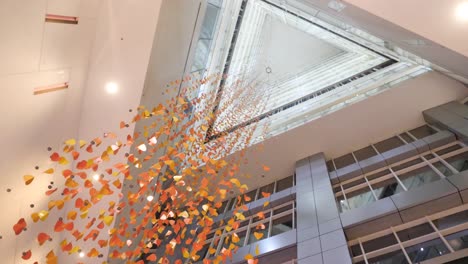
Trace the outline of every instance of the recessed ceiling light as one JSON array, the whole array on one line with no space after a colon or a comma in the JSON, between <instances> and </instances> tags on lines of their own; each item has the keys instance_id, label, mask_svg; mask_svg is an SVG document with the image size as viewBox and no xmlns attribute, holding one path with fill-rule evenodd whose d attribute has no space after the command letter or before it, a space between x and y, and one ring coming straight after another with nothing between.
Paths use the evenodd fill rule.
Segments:
<instances>
[{"instance_id":1,"label":"recessed ceiling light","mask_svg":"<svg viewBox=\"0 0 468 264\"><path fill-rule=\"evenodd\" d=\"M97 181L99 180L100 176L99 174L94 174L93 177L94 180Z\"/></svg>"},{"instance_id":2,"label":"recessed ceiling light","mask_svg":"<svg viewBox=\"0 0 468 264\"><path fill-rule=\"evenodd\" d=\"M114 94L117 93L118 89L118 87L117 83L113 82L108 82L105 87L107 92L110 94Z\"/></svg>"},{"instance_id":3,"label":"recessed ceiling light","mask_svg":"<svg viewBox=\"0 0 468 264\"><path fill-rule=\"evenodd\" d=\"M79 255L80 258L82 258L86 255L85 254L84 252L80 252Z\"/></svg>"},{"instance_id":4,"label":"recessed ceiling light","mask_svg":"<svg viewBox=\"0 0 468 264\"><path fill-rule=\"evenodd\" d=\"M464 2L460 4L459 4L456 9L456 15L457 19L461 20L462 21L468 21L468 2Z\"/></svg>"},{"instance_id":5,"label":"recessed ceiling light","mask_svg":"<svg viewBox=\"0 0 468 264\"><path fill-rule=\"evenodd\" d=\"M154 197L150 195L150 196L147 197L147 199L149 202L153 201Z\"/></svg>"},{"instance_id":6,"label":"recessed ceiling light","mask_svg":"<svg viewBox=\"0 0 468 264\"><path fill-rule=\"evenodd\" d=\"M346 6L345 4L340 1L336 0L333 0L329 2L328 7L338 12L341 12Z\"/></svg>"}]
</instances>

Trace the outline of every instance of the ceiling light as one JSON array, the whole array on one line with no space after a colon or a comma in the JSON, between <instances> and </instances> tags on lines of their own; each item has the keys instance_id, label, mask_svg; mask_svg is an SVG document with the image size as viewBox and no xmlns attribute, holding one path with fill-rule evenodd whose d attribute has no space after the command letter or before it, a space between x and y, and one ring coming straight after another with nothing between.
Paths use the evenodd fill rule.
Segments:
<instances>
[{"instance_id":1,"label":"ceiling light","mask_svg":"<svg viewBox=\"0 0 468 264\"><path fill-rule=\"evenodd\" d=\"M420 251L424 251L424 248L420 248Z\"/></svg>"},{"instance_id":2,"label":"ceiling light","mask_svg":"<svg viewBox=\"0 0 468 264\"><path fill-rule=\"evenodd\" d=\"M80 258L82 258L86 255L85 254L84 252L80 252L79 255Z\"/></svg>"},{"instance_id":3,"label":"ceiling light","mask_svg":"<svg viewBox=\"0 0 468 264\"><path fill-rule=\"evenodd\" d=\"M117 83L113 82L108 82L105 87L107 92L110 94L114 94L117 93L118 89L118 87Z\"/></svg>"},{"instance_id":4,"label":"ceiling light","mask_svg":"<svg viewBox=\"0 0 468 264\"><path fill-rule=\"evenodd\" d=\"M468 21L468 2L465 1L457 6L456 11L456 15L457 19L461 20L462 21Z\"/></svg>"},{"instance_id":5,"label":"ceiling light","mask_svg":"<svg viewBox=\"0 0 468 264\"><path fill-rule=\"evenodd\" d=\"M333 0L329 2L328 7L338 12L341 12L346 6L345 4L340 1L334 0Z\"/></svg>"},{"instance_id":6,"label":"ceiling light","mask_svg":"<svg viewBox=\"0 0 468 264\"><path fill-rule=\"evenodd\" d=\"M147 197L147 199L149 202L153 201L154 197L150 195L150 196Z\"/></svg>"},{"instance_id":7,"label":"ceiling light","mask_svg":"<svg viewBox=\"0 0 468 264\"><path fill-rule=\"evenodd\" d=\"M100 175L98 174L94 174L93 177L94 180L97 181L100 179Z\"/></svg>"}]
</instances>

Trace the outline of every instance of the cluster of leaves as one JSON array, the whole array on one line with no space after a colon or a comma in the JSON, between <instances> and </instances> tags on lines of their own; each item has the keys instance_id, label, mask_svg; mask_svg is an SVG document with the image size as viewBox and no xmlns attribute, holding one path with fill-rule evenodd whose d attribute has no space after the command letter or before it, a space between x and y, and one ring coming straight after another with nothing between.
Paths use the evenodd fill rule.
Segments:
<instances>
[{"instance_id":1,"label":"cluster of leaves","mask_svg":"<svg viewBox=\"0 0 468 264\"><path fill-rule=\"evenodd\" d=\"M231 233L226 237L220 254L212 259L204 259L204 263L223 263L237 251L239 239L235 231L243 219L249 198L243 194L249 189L240 179L240 168L246 161L242 148L249 145L257 128L254 124L220 136L215 140L207 142L207 133L215 122L216 116L222 116L224 126L229 125L236 116L243 116L250 105L261 105L261 98L248 92L253 91L236 83L234 91L240 91L237 97L243 99L226 102L218 108L219 101L214 91L189 99L203 86L216 86L224 76L218 74L201 79L189 77L173 82L167 87L165 94L178 93L162 104L149 108L140 105L131 121L120 123L120 130L129 129L132 122L136 130L120 140L115 133L109 132L90 141L72 139L65 141L61 150L52 152L50 159L55 165L42 173L52 175L63 175L63 186L51 189L45 192L49 200L46 208L31 214L29 218L22 218L12 227L16 235L21 235L28 226L39 221L51 221L55 223L53 230L37 233L37 243L41 246L49 246L51 250L46 257L46 264L57 263L57 248L67 254L84 254L89 258L101 258L108 254L109 258L120 259L128 263L180 263L201 261L200 251L205 244L207 237L219 223L218 210L229 196L237 195L237 206L230 219L222 219L224 229ZM52 239L54 233L65 233L69 237L56 244ZM32 184L36 175L25 175L23 179L26 186ZM32 259L33 253L27 249L21 257L25 260ZM60 211L56 220L48 216L52 210ZM246 261L255 262L253 255L246 255ZM262 232L254 232L255 237L261 240ZM86 221L85 225L77 225L76 221ZM215 253L216 249L210 248L209 253ZM265 217L260 212L257 217ZM95 242L96 247L88 247ZM258 229L265 229L259 224Z\"/></svg>"}]
</instances>

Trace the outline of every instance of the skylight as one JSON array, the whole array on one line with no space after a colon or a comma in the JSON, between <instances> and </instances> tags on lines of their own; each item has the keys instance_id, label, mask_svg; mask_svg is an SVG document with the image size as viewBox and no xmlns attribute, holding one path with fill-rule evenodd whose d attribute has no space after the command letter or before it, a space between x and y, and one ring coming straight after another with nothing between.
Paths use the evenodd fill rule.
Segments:
<instances>
[{"instance_id":1,"label":"skylight","mask_svg":"<svg viewBox=\"0 0 468 264\"><path fill-rule=\"evenodd\" d=\"M389 88L402 80L416 76L429 69L384 48L381 40L358 30L343 30L284 3L271 2L264 0L233 1L224 5L224 11L239 12L235 23L221 23L228 34L218 37L216 46L212 52L219 53L212 62L212 66L220 63L228 77L216 87L219 96L218 106L215 110L216 119L211 126L213 132L208 138L215 138L219 133L228 132L258 122L269 125L267 136L279 134L357 101ZM233 101L242 100L234 89L223 89L231 86L240 81L246 85L250 84L255 93L264 95L265 99L261 107L253 105L248 109L242 109L233 120L232 115L229 123L223 122L236 106ZM262 135L258 140L264 139Z\"/></svg>"}]
</instances>

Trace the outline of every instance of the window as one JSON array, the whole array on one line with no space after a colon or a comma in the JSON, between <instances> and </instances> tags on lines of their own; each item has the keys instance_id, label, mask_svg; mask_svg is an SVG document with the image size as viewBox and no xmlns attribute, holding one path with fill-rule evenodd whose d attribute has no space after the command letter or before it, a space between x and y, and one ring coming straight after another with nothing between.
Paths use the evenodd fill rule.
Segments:
<instances>
[{"instance_id":1,"label":"window","mask_svg":"<svg viewBox=\"0 0 468 264\"><path fill-rule=\"evenodd\" d=\"M395 237L393 233L362 243L365 252L370 252L383 248L398 244L398 242Z\"/></svg>"},{"instance_id":2,"label":"window","mask_svg":"<svg viewBox=\"0 0 468 264\"><path fill-rule=\"evenodd\" d=\"M444 244L442 240L440 238L432 240L417 245L406 248L405 249L412 263L418 263L430 259L449 253L449 251Z\"/></svg>"},{"instance_id":3,"label":"window","mask_svg":"<svg viewBox=\"0 0 468 264\"><path fill-rule=\"evenodd\" d=\"M403 140L407 142L407 143L411 143L411 142L415 141L409 134L405 132L405 133L400 134L400 137L404 139Z\"/></svg>"},{"instance_id":4,"label":"window","mask_svg":"<svg viewBox=\"0 0 468 264\"><path fill-rule=\"evenodd\" d=\"M348 207L347 209L349 210L363 206L364 206L375 201L375 199L370 189L367 187L351 193L347 194L346 195Z\"/></svg>"},{"instance_id":5,"label":"window","mask_svg":"<svg viewBox=\"0 0 468 264\"><path fill-rule=\"evenodd\" d=\"M445 176L447 177L453 175L453 172L441 162L439 161L434 163L433 162L433 166Z\"/></svg>"},{"instance_id":6,"label":"window","mask_svg":"<svg viewBox=\"0 0 468 264\"><path fill-rule=\"evenodd\" d=\"M421 139L434 134L437 132L434 129L427 125L423 125L423 126L417 128L410 131L408 132L416 138L419 139Z\"/></svg>"},{"instance_id":7,"label":"window","mask_svg":"<svg viewBox=\"0 0 468 264\"><path fill-rule=\"evenodd\" d=\"M293 182L293 176L290 176L278 181L277 180L276 192L279 192L289 188L293 187L294 183Z\"/></svg>"},{"instance_id":8,"label":"window","mask_svg":"<svg viewBox=\"0 0 468 264\"><path fill-rule=\"evenodd\" d=\"M420 158L416 158L414 159L399 165L392 167L392 170L396 172L403 169L408 168L415 165L423 162L424 161Z\"/></svg>"},{"instance_id":9,"label":"window","mask_svg":"<svg viewBox=\"0 0 468 264\"><path fill-rule=\"evenodd\" d=\"M441 179L441 177L433 170L428 166L423 167L401 175L398 175L403 185L409 190L416 188L423 185L427 183L433 182Z\"/></svg>"},{"instance_id":10,"label":"window","mask_svg":"<svg viewBox=\"0 0 468 264\"><path fill-rule=\"evenodd\" d=\"M334 159L335 165L337 170L345 167L355 163L355 160L352 154L349 154L342 156L338 158Z\"/></svg>"},{"instance_id":11,"label":"window","mask_svg":"<svg viewBox=\"0 0 468 264\"><path fill-rule=\"evenodd\" d=\"M400 192L404 191L404 190L395 177L392 176L386 180L377 182L378 183L372 184L375 193L379 200L380 199L381 199L391 196Z\"/></svg>"},{"instance_id":12,"label":"window","mask_svg":"<svg viewBox=\"0 0 468 264\"><path fill-rule=\"evenodd\" d=\"M223 248L227 248L231 243L232 236L237 235L238 241L234 243L240 247L248 245L257 241L261 240L292 230L296 228L295 205L294 200L270 209L263 211L263 217L261 217L257 214L251 216L240 222L237 230L233 230L226 228L225 224L222 220L219 225L208 234L203 249L197 254L204 258L210 258L218 254L223 251ZM255 233L263 235L257 239Z\"/></svg>"},{"instance_id":13,"label":"window","mask_svg":"<svg viewBox=\"0 0 468 264\"><path fill-rule=\"evenodd\" d=\"M460 172L468 169L468 152L465 152L463 153L450 158L447 158L446 161L453 167L458 171Z\"/></svg>"},{"instance_id":14,"label":"window","mask_svg":"<svg viewBox=\"0 0 468 264\"><path fill-rule=\"evenodd\" d=\"M407 241L424 235L426 235L434 232L434 229L428 223L424 223L416 226L409 229L407 229L397 232L397 234L401 242Z\"/></svg>"},{"instance_id":15,"label":"window","mask_svg":"<svg viewBox=\"0 0 468 264\"><path fill-rule=\"evenodd\" d=\"M405 263L419 263L433 258L434 263L442 263L437 257L468 248L468 205L465 204L457 207L409 222L352 240L347 242L353 257L353 263L365 263L364 256L366 257L368 263L382 264ZM446 239L447 244L441 239Z\"/></svg>"},{"instance_id":16,"label":"window","mask_svg":"<svg viewBox=\"0 0 468 264\"><path fill-rule=\"evenodd\" d=\"M454 250L457 251L468 248L468 230L463 230L463 231L450 235L446 237L447 241Z\"/></svg>"},{"instance_id":17,"label":"window","mask_svg":"<svg viewBox=\"0 0 468 264\"><path fill-rule=\"evenodd\" d=\"M441 179L453 175L458 170L468 169L468 152L460 153L468 147L462 148L461 142L453 142L443 146L420 154L389 166L384 166L375 170L352 178L333 185L333 190L335 194L337 205L341 212L347 211L367 205L377 200L383 199L405 191L410 191L418 187ZM436 154L441 152L443 156Z\"/></svg>"},{"instance_id":18,"label":"window","mask_svg":"<svg viewBox=\"0 0 468 264\"><path fill-rule=\"evenodd\" d=\"M260 188L259 190L258 199L264 198L264 195L261 193L269 194L273 194L274 192L274 188L275 184L274 182L272 183L267 185Z\"/></svg>"},{"instance_id":19,"label":"window","mask_svg":"<svg viewBox=\"0 0 468 264\"><path fill-rule=\"evenodd\" d=\"M383 153L385 152L401 146L404 145L404 142L399 138L395 136L395 137L390 138L375 144L376 149L380 152L378 153Z\"/></svg>"},{"instance_id":20,"label":"window","mask_svg":"<svg viewBox=\"0 0 468 264\"><path fill-rule=\"evenodd\" d=\"M271 236L273 236L289 231L293 229L293 221L292 214L290 214L277 219L276 219L272 221L272 225Z\"/></svg>"},{"instance_id":21,"label":"window","mask_svg":"<svg viewBox=\"0 0 468 264\"><path fill-rule=\"evenodd\" d=\"M373 147L372 146L368 146L353 153L358 161L362 161L374 156L377 155L377 154Z\"/></svg>"}]
</instances>

